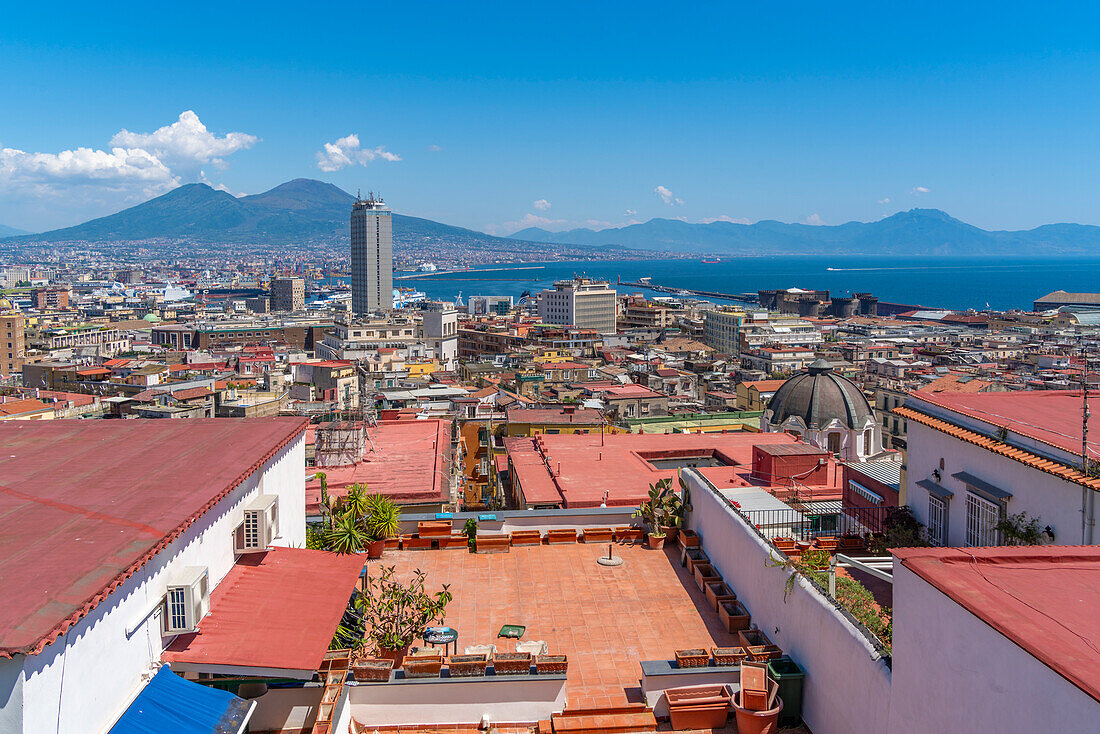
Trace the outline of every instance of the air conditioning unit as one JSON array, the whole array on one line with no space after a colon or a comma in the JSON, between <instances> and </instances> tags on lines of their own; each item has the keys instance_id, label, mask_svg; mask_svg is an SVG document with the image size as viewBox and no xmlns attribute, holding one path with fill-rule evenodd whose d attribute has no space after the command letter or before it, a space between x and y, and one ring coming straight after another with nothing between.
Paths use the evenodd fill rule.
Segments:
<instances>
[{"instance_id":1,"label":"air conditioning unit","mask_svg":"<svg viewBox=\"0 0 1100 734\"><path fill-rule=\"evenodd\" d=\"M162 628L165 635L174 635L195 632L200 621L210 610L208 567L184 567L167 586L162 617L163 623Z\"/></svg>"},{"instance_id":2,"label":"air conditioning unit","mask_svg":"<svg viewBox=\"0 0 1100 734\"><path fill-rule=\"evenodd\" d=\"M259 495L244 507L244 519L236 528L234 534L234 554L240 554L263 552L267 550L278 533L278 497L274 495Z\"/></svg>"}]
</instances>

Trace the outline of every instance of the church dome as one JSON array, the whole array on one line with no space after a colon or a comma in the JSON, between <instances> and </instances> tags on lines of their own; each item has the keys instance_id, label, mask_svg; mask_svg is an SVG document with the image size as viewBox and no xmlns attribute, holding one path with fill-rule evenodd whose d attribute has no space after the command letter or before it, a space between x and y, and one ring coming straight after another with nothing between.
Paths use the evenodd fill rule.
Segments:
<instances>
[{"instance_id":1,"label":"church dome","mask_svg":"<svg viewBox=\"0 0 1100 734\"><path fill-rule=\"evenodd\" d=\"M852 381L834 372L831 364L819 358L803 372L790 378L775 392L768 405L770 413L769 423L778 426L793 417L801 418L808 429L823 429L835 418L850 429L863 428L869 418L873 421L873 414L871 406L859 387Z\"/></svg>"}]
</instances>

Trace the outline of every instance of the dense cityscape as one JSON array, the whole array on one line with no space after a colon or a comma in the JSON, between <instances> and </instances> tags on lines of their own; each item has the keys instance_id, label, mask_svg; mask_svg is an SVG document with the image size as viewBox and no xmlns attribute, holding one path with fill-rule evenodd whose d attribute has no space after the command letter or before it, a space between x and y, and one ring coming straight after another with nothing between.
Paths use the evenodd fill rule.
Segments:
<instances>
[{"instance_id":1,"label":"dense cityscape","mask_svg":"<svg viewBox=\"0 0 1100 734\"><path fill-rule=\"evenodd\" d=\"M1016 734L1100 732L1100 306L1100 221L1096 220L1099 6L938 6L565 4L376 4L332 11L200 2L176 7L11 6L0 28L0 592L0 734Z\"/></svg>"}]
</instances>

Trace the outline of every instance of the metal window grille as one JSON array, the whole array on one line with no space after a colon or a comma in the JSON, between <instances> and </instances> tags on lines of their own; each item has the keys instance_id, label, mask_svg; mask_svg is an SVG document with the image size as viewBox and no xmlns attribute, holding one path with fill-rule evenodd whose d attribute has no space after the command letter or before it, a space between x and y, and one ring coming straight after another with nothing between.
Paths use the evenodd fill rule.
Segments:
<instances>
[{"instance_id":1,"label":"metal window grille","mask_svg":"<svg viewBox=\"0 0 1100 734\"><path fill-rule=\"evenodd\" d=\"M998 533L996 527L1000 519L1000 509L998 505L972 493L967 493L967 545L971 547L999 545Z\"/></svg>"},{"instance_id":2,"label":"metal window grille","mask_svg":"<svg viewBox=\"0 0 1100 734\"><path fill-rule=\"evenodd\" d=\"M934 546L943 546L945 541L944 535L946 514L946 503L941 499L934 496L929 496L928 521L927 529L929 542Z\"/></svg>"},{"instance_id":3,"label":"metal window grille","mask_svg":"<svg viewBox=\"0 0 1100 734\"><path fill-rule=\"evenodd\" d=\"M167 596L168 604L167 602L170 629L186 629L188 626L187 622L186 593L184 587L175 587L168 590Z\"/></svg>"}]
</instances>

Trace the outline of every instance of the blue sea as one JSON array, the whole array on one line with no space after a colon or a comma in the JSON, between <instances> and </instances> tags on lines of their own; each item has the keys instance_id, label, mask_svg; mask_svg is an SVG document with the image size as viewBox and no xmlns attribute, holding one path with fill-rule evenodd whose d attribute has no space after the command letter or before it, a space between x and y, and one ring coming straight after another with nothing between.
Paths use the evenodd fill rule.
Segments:
<instances>
[{"instance_id":1,"label":"blue sea","mask_svg":"<svg viewBox=\"0 0 1100 734\"><path fill-rule=\"evenodd\" d=\"M837 296L869 291L883 301L947 309L1030 309L1035 299L1059 288L1070 292L1100 292L1100 257L1022 257L1012 258L821 256L736 257L716 263L704 263L700 259L547 263L505 266L483 266L472 271L396 280L394 285L424 291L430 298L452 300L458 295L518 295L551 287L554 281L580 274L607 280L614 285L617 281L632 282L647 276L659 285L724 293L740 293L779 288L827 289ZM619 287L620 292L640 292L637 288Z\"/></svg>"}]
</instances>

